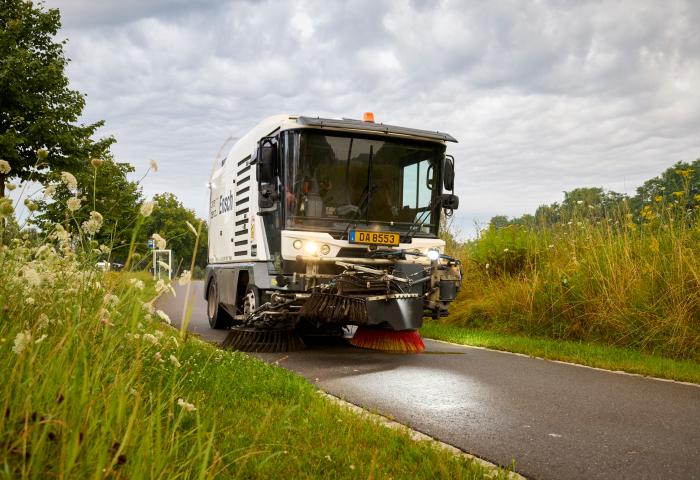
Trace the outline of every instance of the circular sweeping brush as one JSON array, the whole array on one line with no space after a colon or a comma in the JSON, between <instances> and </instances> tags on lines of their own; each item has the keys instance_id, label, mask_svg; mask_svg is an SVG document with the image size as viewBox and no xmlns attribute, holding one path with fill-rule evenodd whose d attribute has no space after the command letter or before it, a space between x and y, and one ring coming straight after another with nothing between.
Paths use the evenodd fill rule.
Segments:
<instances>
[{"instance_id":1,"label":"circular sweeping brush","mask_svg":"<svg viewBox=\"0 0 700 480\"><path fill-rule=\"evenodd\" d=\"M420 353L426 348L417 330L413 330L395 331L359 326L356 331L350 343L357 347L382 351L397 353Z\"/></svg>"}]
</instances>

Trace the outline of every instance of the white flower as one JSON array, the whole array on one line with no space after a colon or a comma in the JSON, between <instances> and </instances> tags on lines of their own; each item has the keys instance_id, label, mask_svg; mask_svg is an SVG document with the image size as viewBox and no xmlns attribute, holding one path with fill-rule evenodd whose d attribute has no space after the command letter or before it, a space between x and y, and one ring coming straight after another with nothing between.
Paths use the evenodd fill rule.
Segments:
<instances>
[{"instance_id":1,"label":"white flower","mask_svg":"<svg viewBox=\"0 0 700 480\"><path fill-rule=\"evenodd\" d=\"M146 332L143 336L144 340L146 340L152 344L156 344L158 343L158 339L154 335L147 333Z\"/></svg>"},{"instance_id":2,"label":"white flower","mask_svg":"<svg viewBox=\"0 0 700 480\"><path fill-rule=\"evenodd\" d=\"M25 299L25 303L28 305L34 305L35 303L35 302L34 298L30 297L28 297Z\"/></svg>"},{"instance_id":3,"label":"white flower","mask_svg":"<svg viewBox=\"0 0 700 480\"><path fill-rule=\"evenodd\" d=\"M41 284L41 276L33 267L29 266L24 266L22 269L23 276L28 284L33 287L39 287Z\"/></svg>"},{"instance_id":4,"label":"white flower","mask_svg":"<svg viewBox=\"0 0 700 480\"><path fill-rule=\"evenodd\" d=\"M549 246L548 244L548 248L554 248L554 244L550 244Z\"/></svg>"},{"instance_id":5,"label":"white flower","mask_svg":"<svg viewBox=\"0 0 700 480\"><path fill-rule=\"evenodd\" d=\"M108 306L113 305L115 305L119 303L119 299L116 295L109 293L108 293L104 296L103 303Z\"/></svg>"},{"instance_id":6,"label":"white flower","mask_svg":"<svg viewBox=\"0 0 700 480\"><path fill-rule=\"evenodd\" d=\"M155 312L152 302L146 302L142 304L143 309L144 309L147 313L152 314Z\"/></svg>"},{"instance_id":7,"label":"white flower","mask_svg":"<svg viewBox=\"0 0 700 480\"><path fill-rule=\"evenodd\" d=\"M38 344L44 341L48 336L47 334L44 334L36 340L34 341L36 342L33 343Z\"/></svg>"},{"instance_id":8,"label":"white flower","mask_svg":"<svg viewBox=\"0 0 700 480\"><path fill-rule=\"evenodd\" d=\"M172 324L171 320L167 314L161 310L157 310L156 313L163 321L169 324Z\"/></svg>"},{"instance_id":9,"label":"white flower","mask_svg":"<svg viewBox=\"0 0 700 480\"><path fill-rule=\"evenodd\" d=\"M157 249L162 250L166 248L166 240L158 234L154 233L153 235L152 233L152 238L155 242Z\"/></svg>"},{"instance_id":10,"label":"white flower","mask_svg":"<svg viewBox=\"0 0 700 480\"><path fill-rule=\"evenodd\" d=\"M177 296L174 289L171 284L167 283L163 280L159 279L156 284L155 289L156 289L156 293L159 294L169 291L173 296Z\"/></svg>"},{"instance_id":11,"label":"white flower","mask_svg":"<svg viewBox=\"0 0 700 480\"><path fill-rule=\"evenodd\" d=\"M90 235L95 235L99 231L101 227L103 222L103 218L101 214L96 211L90 212L90 219L82 223L82 227L85 232Z\"/></svg>"},{"instance_id":12,"label":"white flower","mask_svg":"<svg viewBox=\"0 0 700 480\"><path fill-rule=\"evenodd\" d=\"M142 280L134 278L133 277L130 281L131 284L138 290L143 290L145 286L144 282Z\"/></svg>"},{"instance_id":13,"label":"white flower","mask_svg":"<svg viewBox=\"0 0 700 480\"><path fill-rule=\"evenodd\" d=\"M0 173L4 174L8 174L11 170L10 163L5 160L0 159Z\"/></svg>"},{"instance_id":14,"label":"white flower","mask_svg":"<svg viewBox=\"0 0 700 480\"><path fill-rule=\"evenodd\" d=\"M14 344L12 350L15 354L20 354L24 351L31 341L31 332L28 330L17 334L14 340Z\"/></svg>"},{"instance_id":15,"label":"white flower","mask_svg":"<svg viewBox=\"0 0 700 480\"><path fill-rule=\"evenodd\" d=\"M578 200L576 203L579 205L583 204L583 201L582 200Z\"/></svg>"},{"instance_id":16,"label":"white flower","mask_svg":"<svg viewBox=\"0 0 700 480\"><path fill-rule=\"evenodd\" d=\"M188 412L192 412L197 410L195 406L192 404L185 401L181 398L180 397L177 401L177 405L181 407L184 410Z\"/></svg>"},{"instance_id":17,"label":"white flower","mask_svg":"<svg viewBox=\"0 0 700 480\"><path fill-rule=\"evenodd\" d=\"M509 253L509 249L508 248L504 248L504 250L503 251L507 253L508 251Z\"/></svg>"},{"instance_id":18,"label":"white flower","mask_svg":"<svg viewBox=\"0 0 700 480\"><path fill-rule=\"evenodd\" d=\"M178 282L179 285L184 286L190 283L191 281L191 271L187 271L183 272L181 276L179 277Z\"/></svg>"},{"instance_id":19,"label":"white flower","mask_svg":"<svg viewBox=\"0 0 700 480\"><path fill-rule=\"evenodd\" d=\"M149 201L143 203L140 208L140 213L143 217L147 217L150 216L154 208L155 204L155 202Z\"/></svg>"},{"instance_id":20,"label":"white flower","mask_svg":"<svg viewBox=\"0 0 700 480\"><path fill-rule=\"evenodd\" d=\"M153 159L149 159L149 165L151 169L155 172L159 171L158 170L158 163Z\"/></svg>"},{"instance_id":21,"label":"white flower","mask_svg":"<svg viewBox=\"0 0 700 480\"><path fill-rule=\"evenodd\" d=\"M103 244L99 246L99 249L101 253L108 254L111 252L111 248Z\"/></svg>"},{"instance_id":22,"label":"white flower","mask_svg":"<svg viewBox=\"0 0 700 480\"><path fill-rule=\"evenodd\" d=\"M178 368L182 367L181 366L180 362L178 360L174 355L170 355L169 358L169 359L174 366Z\"/></svg>"},{"instance_id":23,"label":"white flower","mask_svg":"<svg viewBox=\"0 0 700 480\"><path fill-rule=\"evenodd\" d=\"M69 190L77 190L77 180L74 175L68 172L62 172L61 175L61 180L65 183Z\"/></svg>"},{"instance_id":24,"label":"white flower","mask_svg":"<svg viewBox=\"0 0 700 480\"><path fill-rule=\"evenodd\" d=\"M488 269L490 268L490 264L488 263L485 264L485 269L489 270Z\"/></svg>"},{"instance_id":25,"label":"white flower","mask_svg":"<svg viewBox=\"0 0 700 480\"><path fill-rule=\"evenodd\" d=\"M76 212L79 208L80 210L81 202L80 198L76 197L72 197L68 199L67 204L67 208L72 212Z\"/></svg>"},{"instance_id":26,"label":"white flower","mask_svg":"<svg viewBox=\"0 0 700 480\"><path fill-rule=\"evenodd\" d=\"M53 196L55 194L56 190L56 189L55 185L49 185L44 189L44 193L43 194L45 198L49 198Z\"/></svg>"}]
</instances>

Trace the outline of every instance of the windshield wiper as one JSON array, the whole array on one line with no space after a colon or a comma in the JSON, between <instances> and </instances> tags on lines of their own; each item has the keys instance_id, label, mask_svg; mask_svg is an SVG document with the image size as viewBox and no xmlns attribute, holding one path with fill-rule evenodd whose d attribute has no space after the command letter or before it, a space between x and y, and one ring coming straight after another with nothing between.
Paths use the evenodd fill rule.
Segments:
<instances>
[{"instance_id":1,"label":"windshield wiper","mask_svg":"<svg viewBox=\"0 0 700 480\"><path fill-rule=\"evenodd\" d=\"M424 221L430 213L432 209L433 205L434 195L429 202L424 212L422 212L410 226L406 234L405 233L405 237L409 242L417 232L418 228L423 225Z\"/></svg>"}]
</instances>

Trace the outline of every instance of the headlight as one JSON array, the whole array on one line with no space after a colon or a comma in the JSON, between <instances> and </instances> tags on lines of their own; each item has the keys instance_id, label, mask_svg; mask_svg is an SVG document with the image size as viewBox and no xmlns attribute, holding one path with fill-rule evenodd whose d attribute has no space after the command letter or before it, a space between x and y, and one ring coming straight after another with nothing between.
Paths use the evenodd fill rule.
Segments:
<instances>
[{"instance_id":1,"label":"headlight","mask_svg":"<svg viewBox=\"0 0 700 480\"><path fill-rule=\"evenodd\" d=\"M426 256L432 261L436 261L440 256L439 250L431 249L426 252Z\"/></svg>"},{"instance_id":2,"label":"headlight","mask_svg":"<svg viewBox=\"0 0 700 480\"><path fill-rule=\"evenodd\" d=\"M330 248L328 245L324 244L320 247L320 253L323 255L328 255L330 252Z\"/></svg>"},{"instance_id":3,"label":"headlight","mask_svg":"<svg viewBox=\"0 0 700 480\"><path fill-rule=\"evenodd\" d=\"M316 242L311 241L307 241L305 245L304 246L305 251L309 254L312 255L316 254L318 252L319 246Z\"/></svg>"},{"instance_id":4,"label":"headlight","mask_svg":"<svg viewBox=\"0 0 700 480\"><path fill-rule=\"evenodd\" d=\"M298 240L294 240L293 245L294 248L298 250L302 248L303 243L302 241L297 239Z\"/></svg>"}]
</instances>

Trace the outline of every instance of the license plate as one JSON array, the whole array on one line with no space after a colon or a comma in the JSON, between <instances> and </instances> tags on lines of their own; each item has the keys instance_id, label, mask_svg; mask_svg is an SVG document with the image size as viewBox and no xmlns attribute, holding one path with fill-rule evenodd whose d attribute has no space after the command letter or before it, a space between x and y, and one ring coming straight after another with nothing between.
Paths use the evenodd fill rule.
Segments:
<instances>
[{"instance_id":1,"label":"license plate","mask_svg":"<svg viewBox=\"0 0 700 480\"><path fill-rule=\"evenodd\" d=\"M398 233L379 232L371 231L351 230L349 233L349 242L359 244L383 245L392 246L399 246L400 237Z\"/></svg>"}]
</instances>

